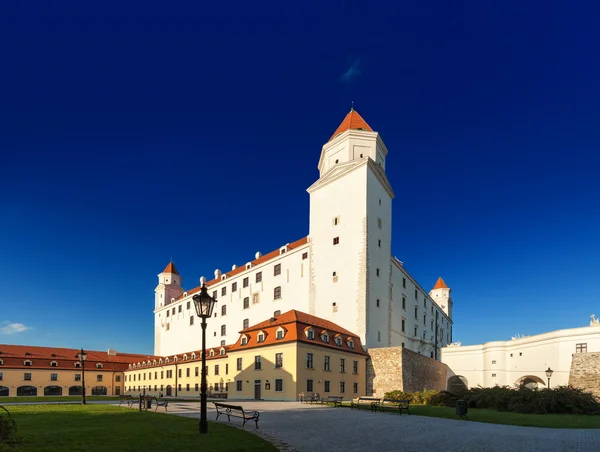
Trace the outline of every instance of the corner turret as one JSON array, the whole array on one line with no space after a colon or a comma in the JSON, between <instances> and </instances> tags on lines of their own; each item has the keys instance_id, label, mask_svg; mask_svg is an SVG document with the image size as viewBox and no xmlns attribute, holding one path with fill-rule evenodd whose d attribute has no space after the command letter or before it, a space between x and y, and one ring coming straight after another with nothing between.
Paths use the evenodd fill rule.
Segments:
<instances>
[{"instance_id":1,"label":"corner turret","mask_svg":"<svg viewBox=\"0 0 600 452\"><path fill-rule=\"evenodd\" d=\"M452 308L453 302L451 296L451 290L440 276L433 288L429 293L431 298L435 301L450 319L452 319Z\"/></svg>"}]
</instances>

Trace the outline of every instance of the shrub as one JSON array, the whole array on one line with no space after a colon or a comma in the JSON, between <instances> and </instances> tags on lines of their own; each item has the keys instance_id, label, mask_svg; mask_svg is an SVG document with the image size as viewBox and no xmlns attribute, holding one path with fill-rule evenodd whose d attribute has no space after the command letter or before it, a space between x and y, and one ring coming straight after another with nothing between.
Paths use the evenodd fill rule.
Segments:
<instances>
[{"instance_id":1,"label":"shrub","mask_svg":"<svg viewBox=\"0 0 600 452\"><path fill-rule=\"evenodd\" d=\"M17 442L16 431L16 425L14 421L10 418L10 414L8 412L4 407L0 407L3 411L0 415L0 444L9 444Z\"/></svg>"},{"instance_id":2,"label":"shrub","mask_svg":"<svg viewBox=\"0 0 600 452\"><path fill-rule=\"evenodd\" d=\"M431 399L439 394L439 391L425 389L420 392L407 392L399 390L391 391L384 394L384 398L388 399L397 400L410 400L414 404L423 404L427 405L431 404Z\"/></svg>"}]
</instances>

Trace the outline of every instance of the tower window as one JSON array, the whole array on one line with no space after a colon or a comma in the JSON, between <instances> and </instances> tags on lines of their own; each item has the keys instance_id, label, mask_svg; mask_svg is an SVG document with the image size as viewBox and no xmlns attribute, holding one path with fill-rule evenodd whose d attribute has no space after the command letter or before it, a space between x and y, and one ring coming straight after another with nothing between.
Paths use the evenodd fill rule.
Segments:
<instances>
[{"instance_id":1,"label":"tower window","mask_svg":"<svg viewBox=\"0 0 600 452\"><path fill-rule=\"evenodd\" d=\"M334 217L333 221L333 225L335 226L339 225L340 221L340 220L339 216L335 216L337 217Z\"/></svg>"},{"instance_id":2,"label":"tower window","mask_svg":"<svg viewBox=\"0 0 600 452\"><path fill-rule=\"evenodd\" d=\"M333 237L333 245L335 245L339 244L339 237L335 237L334 239Z\"/></svg>"},{"instance_id":3,"label":"tower window","mask_svg":"<svg viewBox=\"0 0 600 452\"><path fill-rule=\"evenodd\" d=\"M228 288L224 287L221 290L221 295L224 296L226 295L227 289Z\"/></svg>"},{"instance_id":4,"label":"tower window","mask_svg":"<svg viewBox=\"0 0 600 452\"><path fill-rule=\"evenodd\" d=\"M274 266L274 276L280 275L281 273L281 264L278 264Z\"/></svg>"},{"instance_id":5,"label":"tower window","mask_svg":"<svg viewBox=\"0 0 600 452\"><path fill-rule=\"evenodd\" d=\"M302 254L302 259L304 259L302 260L307 259L308 255L308 253L306 252Z\"/></svg>"},{"instance_id":6,"label":"tower window","mask_svg":"<svg viewBox=\"0 0 600 452\"><path fill-rule=\"evenodd\" d=\"M278 286L274 288L274 299L280 299L281 297L281 288L282 287Z\"/></svg>"},{"instance_id":7,"label":"tower window","mask_svg":"<svg viewBox=\"0 0 600 452\"><path fill-rule=\"evenodd\" d=\"M381 248L382 242L379 238L378 243L379 248Z\"/></svg>"},{"instance_id":8,"label":"tower window","mask_svg":"<svg viewBox=\"0 0 600 452\"><path fill-rule=\"evenodd\" d=\"M377 220L377 224L380 229L382 228L382 221L379 217Z\"/></svg>"},{"instance_id":9,"label":"tower window","mask_svg":"<svg viewBox=\"0 0 600 452\"><path fill-rule=\"evenodd\" d=\"M256 272L256 283L261 282L262 280L262 272L258 272L257 274Z\"/></svg>"},{"instance_id":10,"label":"tower window","mask_svg":"<svg viewBox=\"0 0 600 452\"><path fill-rule=\"evenodd\" d=\"M382 203L382 201L380 198L379 200L379 204L381 207Z\"/></svg>"},{"instance_id":11,"label":"tower window","mask_svg":"<svg viewBox=\"0 0 600 452\"><path fill-rule=\"evenodd\" d=\"M376 306L379 307L380 307L380 299L377 299L376 302Z\"/></svg>"},{"instance_id":12,"label":"tower window","mask_svg":"<svg viewBox=\"0 0 600 452\"><path fill-rule=\"evenodd\" d=\"M378 267L376 270L376 276L379 277L380 275L380 270Z\"/></svg>"}]
</instances>

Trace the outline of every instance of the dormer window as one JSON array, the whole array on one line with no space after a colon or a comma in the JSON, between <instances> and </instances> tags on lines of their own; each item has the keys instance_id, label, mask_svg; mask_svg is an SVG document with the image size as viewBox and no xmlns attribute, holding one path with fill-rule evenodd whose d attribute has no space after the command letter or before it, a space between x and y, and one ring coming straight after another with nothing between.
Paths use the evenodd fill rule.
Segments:
<instances>
[{"instance_id":1,"label":"dormer window","mask_svg":"<svg viewBox=\"0 0 600 452\"><path fill-rule=\"evenodd\" d=\"M159 365L162 365L163 361L162 358L159 358Z\"/></svg>"},{"instance_id":2,"label":"dormer window","mask_svg":"<svg viewBox=\"0 0 600 452\"><path fill-rule=\"evenodd\" d=\"M220 350L220 356L224 356L225 354L225 350L226 349L222 348Z\"/></svg>"},{"instance_id":3,"label":"dormer window","mask_svg":"<svg viewBox=\"0 0 600 452\"><path fill-rule=\"evenodd\" d=\"M146 367L146 362L143 362L142 365L142 367ZM98 368L98 363L97 366Z\"/></svg>"},{"instance_id":4,"label":"dormer window","mask_svg":"<svg viewBox=\"0 0 600 452\"><path fill-rule=\"evenodd\" d=\"M50 364L51 367L58 367L58 362L54 361L51 361Z\"/></svg>"},{"instance_id":5,"label":"dormer window","mask_svg":"<svg viewBox=\"0 0 600 452\"><path fill-rule=\"evenodd\" d=\"M322 334L321 339L322 337L323 342L328 343L329 341L329 337L327 333L323 333L325 334Z\"/></svg>"},{"instance_id":6,"label":"dormer window","mask_svg":"<svg viewBox=\"0 0 600 452\"><path fill-rule=\"evenodd\" d=\"M183 356L183 360L186 361L188 358L187 354L184 354Z\"/></svg>"},{"instance_id":7,"label":"dormer window","mask_svg":"<svg viewBox=\"0 0 600 452\"><path fill-rule=\"evenodd\" d=\"M308 339L313 340L314 338L314 332L312 328L308 328L305 332L306 335Z\"/></svg>"},{"instance_id":8,"label":"dormer window","mask_svg":"<svg viewBox=\"0 0 600 452\"><path fill-rule=\"evenodd\" d=\"M209 355L210 357L214 357L215 353L214 354L214 350L211 349Z\"/></svg>"},{"instance_id":9,"label":"dormer window","mask_svg":"<svg viewBox=\"0 0 600 452\"><path fill-rule=\"evenodd\" d=\"M165 359L165 363L168 364L169 363L169 359L167 356Z\"/></svg>"},{"instance_id":10,"label":"dormer window","mask_svg":"<svg viewBox=\"0 0 600 452\"><path fill-rule=\"evenodd\" d=\"M285 331L284 328L280 327L279 327L276 332L276 339L279 340L283 339L285 335Z\"/></svg>"},{"instance_id":11,"label":"dormer window","mask_svg":"<svg viewBox=\"0 0 600 452\"><path fill-rule=\"evenodd\" d=\"M3 360L0 359L0 365L3 365Z\"/></svg>"},{"instance_id":12,"label":"dormer window","mask_svg":"<svg viewBox=\"0 0 600 452\"><path fill-rule=\"evenodd\" d=\"M24 366L31 366L32 364L33 363L29 360L25 360L24 362Z\"/></svg>"},{"instance_id":13,"label":"dormer window","mask_svg":"<svg viewBox=\"0 0 600 452\"><path fill-rule=\"evenodd\" d=\"M261 334L258 334L257 338L257 342L260 343L264 342L265 338L265 337L263 333L259 333Z\"/></svg>"},{"instance_id":14,"label":"dormer window","mask_svg":"<svg viewBox=\"0 0 600 452\"><path fill-rule=\"evenodd\" d=\"M191 360L196 359L196 355L195 352L191 354L191 359L193 359Z\"/></svg>"},{"instance_id":15,"label":"dormer window","mask_svg":"<svg viewBox=\"0 0 600 452\"><path fill-rule=\"evenodd\" d=\"M340 346L342 345L342 341L341 337L336 337L335 340L336 345Z\"/></svg>"},{"instance_id":16,"label":"dormer window","mask_svg":"<svg viewBox=\"0 0 600 452\"><path fill-rule=\"evenodd\" d=\"M74 367L79 368L81 367L81 363L79 362L75 362L74 365ZM133 367L135 368L135 364Z\"/></svg>"},{"instance_id":17,"label":"dormer window","mask_svg":"<svg viewBox=\"0 0 600 452\"><path fill-rule=\"evenodd\" d=\"M241 345L247 345L248 340L246 336L243 336L241 339Z\"/></svg>"},{"instance_id":18,"label":"dormer window","mask_svg":"<svg viewBox=\"0 0 600 452\"><path fill-rule=\"evenodd\" d=\"M352 349L354 349L354 341L352 340L348 340L347 343L348 347Z\"/></svg>"},{"instance_id":19,"label":"dormer window","mask_svg":"<svg viewBox=\"0 0 600 452\"><path fill-rule=\"evenodd\" d=\"M97 363L96 366L96 368L100 369L104 367L103 366L101 363ZM145 366L145 363L144 364Z\"/></svg>"},{"instance_id":20,"label":"dormer window","mask_svg":"<svg viewBox=\"0 0 600 452\"><path fill-rule=\"evenodd\" d=\"M177 362L178 361L178 357L176 356L174 356L173 359L174 362Z\"/></svg>"},{"instance_id":21,"label":"dormer window","mask_svg":"<svg viewBox=\"0 0 600 452\"><path fill-rule=\"evenodd\" d=\"M157 363L156 359L153 360L153 365L156 365Z\"/></svg>"}]
</instances>

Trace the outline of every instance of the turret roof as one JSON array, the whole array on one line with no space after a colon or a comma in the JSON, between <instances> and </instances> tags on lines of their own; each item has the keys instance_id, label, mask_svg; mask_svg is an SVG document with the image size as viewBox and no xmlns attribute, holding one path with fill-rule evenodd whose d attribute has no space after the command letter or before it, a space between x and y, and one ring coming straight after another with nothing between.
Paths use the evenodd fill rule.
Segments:
<instances>
[{"instance_id":1,"label":"turret roof","mask_svg":"<svg viewBox=\"0 0 600 452\"><path fill-rule=\"evenodd\" d=\"M439 277L436 283L433 288L433 290L440 289L445 289L449 288L441 277Z\"/></svg>"},{"instance_id":2,"label":"turret roof","mask_svg":"<svg viewBox=\"0 0 600 452\"><path fill-rule=\"evenodd\" d=\"M353 109L352 109L346 116L335 132L331 137L329 141L333 140L337 135L348 130L354 129L355 130L361 130L374 131L359 114Z\"/></svg>"},{"instance_id":3,"label":"turret roof","mask_svg":"<svg viewBox=\"0 0 600 452\"><path fill-rule=\"evenodd\" d=\"M170 273L174 274L179 275L179 274L173 262L171 261L166 267L163 272L164 273Z\"/></svg>"}]
</instances>

